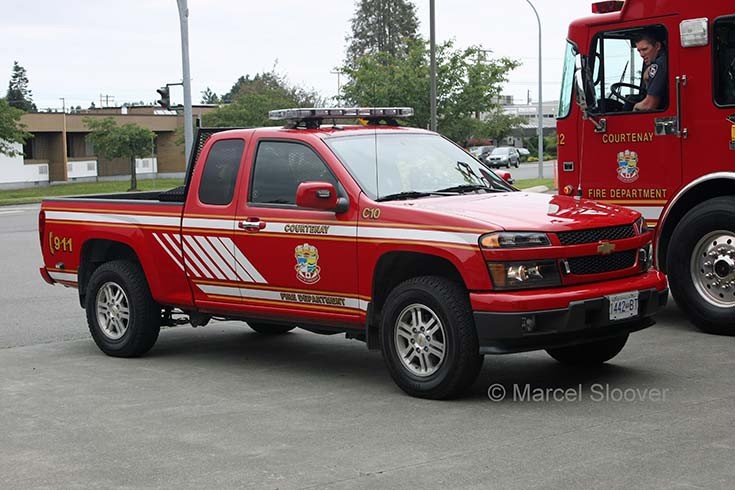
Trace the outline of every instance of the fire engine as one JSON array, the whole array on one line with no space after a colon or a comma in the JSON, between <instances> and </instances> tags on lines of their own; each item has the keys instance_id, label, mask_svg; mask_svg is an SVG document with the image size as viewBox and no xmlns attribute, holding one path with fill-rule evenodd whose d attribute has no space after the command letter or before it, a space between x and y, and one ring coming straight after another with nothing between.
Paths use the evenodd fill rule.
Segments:
<instances>
[{"instance_id":1,"label":"fire engine","mask_svg":"<svg viewBox=\"0 0 735 490\"><path fill-rule=\"evenodd\" d=\"M653 324L651 317L668 299L666 277L651 267L651 236L640 213L620 207L561 196L519 192L464 150L434 132L397 126L396 121L413 114L410 108L332 109L275 110L270 117L287 122L284 127L200 132L184 187L165 192L49 199L42 203L38 224L44 264L40 271L45 281L77 288L93 340L108 355L122 357L140 356L153 347L162 326L189 323L200 327L213 318L247 322L256 333L281 335L296 327L320 334L344 333L382 351L391 376L410 395L441 399L461 394L477 377L484 355L543 349L560 362L585 365L606 362L622 349L631 333ZM339 123L360 118L366 125Z\"/></svg>"},{"instance_id":2,"label":"fire engine","mask_svg":"<svg viewBox=\"0 0 735 490\"><path fill-rule=\"evenodd\" d=\"M558 192L629 207L641 212L655 232L655 259L657 267L668 275L673 297L691 321L705 332L735 335L735 9L731 1L692 2L685 0L628 0L598 2L592 5L593 15L573 22L569 27L557 124L558 136ZM657 93L652 98L645 88Z\"/></svg>"}]
</instances>

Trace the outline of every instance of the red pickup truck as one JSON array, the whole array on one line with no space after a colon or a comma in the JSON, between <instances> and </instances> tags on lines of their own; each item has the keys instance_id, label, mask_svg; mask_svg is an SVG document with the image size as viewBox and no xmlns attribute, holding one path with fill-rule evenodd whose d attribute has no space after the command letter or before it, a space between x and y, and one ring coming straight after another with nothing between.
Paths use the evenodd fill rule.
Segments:
<instances>
[{"instance_id":1,"label":"red pickup truck","mask_svg":"<svg viewBox=\"0 0 735 490\"><path fill-rule=\"evenodd\" d=\"M666 278L651 267L651 236L639 212L571 197L520 192L459 147L434 132L397 126L396 120L411 115L410 108L367 109L295 109L271 112L271 118L287 120L285 127L200 132L184 186L167 192L46 199L40 208L39 231L44 263L40 271L45 281L78 288L93 340L106 355L124 357L143 355L154 346L161 326L188 323L199 326L213 318L244 321L259 334L280 335L296 327L319 333L344 333L382 351L391 376L407 394L429 398L446 398L458 395L476 380L484 355L544 349L558 361L574 364L599 364L613 358L625 345L629 333L653 325L652 314L667 302ZM362 125L337 124L346 118L362 120Z\"/></svg>"}]
</instances>

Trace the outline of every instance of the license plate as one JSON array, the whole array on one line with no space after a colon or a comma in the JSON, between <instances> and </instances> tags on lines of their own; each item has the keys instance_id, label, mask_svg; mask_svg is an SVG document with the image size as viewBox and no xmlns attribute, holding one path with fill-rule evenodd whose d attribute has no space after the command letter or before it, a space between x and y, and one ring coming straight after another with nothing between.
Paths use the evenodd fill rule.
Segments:
<instances>
[{"instance_id":1,"label":"license plate","mask_svg":"<svg viewBox=\"0 0 735 490\"><path fill-rule=\"evenodd\" d=\"M607 296L609 303L609 320L619 320L634 317L638 315L638 291Z\"/></svg>"}]
</instances>

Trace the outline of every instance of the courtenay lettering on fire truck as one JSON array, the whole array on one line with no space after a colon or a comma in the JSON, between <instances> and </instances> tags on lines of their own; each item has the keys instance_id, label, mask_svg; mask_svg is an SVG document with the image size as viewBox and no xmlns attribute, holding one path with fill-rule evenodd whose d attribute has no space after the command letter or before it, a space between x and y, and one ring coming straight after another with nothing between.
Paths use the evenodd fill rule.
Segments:
<instances>
[{"instance_id":1,"label":"courtenay lettering on fire truck","mask_svg":"<svg viewBox=\"0 0 735 490\"><path fill-rule=\"evenodd\" d=\"M567 144L558 146L558 183L560 194L587 197L608 203L624 205L643 213L648 225L656 228L656 264L669 275L673 295L688 317L704 331L735 335L735 139L735 13L730 2L692 2L684 0L626 0L622 2L594 2L592 9L597 15L575 21L569 27L557 129Z\"/></svg>"},{"instance_id":2,"label":"courtenay lettering on fire truck","mask_svg":"<svg viewBox=\"0 0 735 490\"><path fill-rule=\"evenodd\" d=\"M479 373L484 355L543 349L562 362L606 362L622 349L631 333L653 324L651 317L669 297L664 276L652 268L651 234L639 212L560 196L520 193L481 162L436 133L398 126L396 119L410 115L407 108L277 110L271 117L288 119L284 127L219 131L200 129L184 189L138 195L136 199L105 196L45 200L39 215L39 234L44 263L40 273L49 282L78 288L92 337L103 352L119 357L141 356L155 345L161 325L205 325L212 319L242 321L259 334L283 334L297 327L318 334L342 333L383 351L390 375L409 394L430 398L448 398L462 393ZM366 125L336 124L338 120L365 118ZM322 117L333 124L321 127Z\"/></svg>"}]
</instances>

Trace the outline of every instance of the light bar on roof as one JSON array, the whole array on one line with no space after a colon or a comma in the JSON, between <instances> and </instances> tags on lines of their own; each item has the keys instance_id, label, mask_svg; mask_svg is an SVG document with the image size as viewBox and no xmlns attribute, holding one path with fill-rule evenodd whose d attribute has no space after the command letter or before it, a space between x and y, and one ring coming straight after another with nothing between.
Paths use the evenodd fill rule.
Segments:
<instances>
[{"instance_id":1,"label":"light bar on roof","mask_svg":"<svg viewBox=\"0 0 735 490\"><path fill-rule=\"evenodd\" d=\"M601 14L621 11L623 7L624 1L609 0L605 1L596 2L592 4L592 14Z\"/></svg>"},{"instance_id":2,"label":"light bar on roof","mask_svg":"<svg viewBox=\"0 0 735 490\"><path fill-rule=\"evenodd\" d=\"M695 19L689 19L685 20L680 23L680 33L682 48L707 46L708 42L708 18L697 18Z\"/></svg>"},{"instance_id":3,"label":"light bar on roof","mask_svg":"<svg viewBox=\"0 0 735 490\"><path fill-rule=\"evenodd\" d=\"M316 119L353 119L362 118L366 119L387 117L390 118L404 118L413 116L414 112L413 108L407 107L381 107L377 108L295 108L269 111L269 120L293 120Z\"/></svg>"}]
</instances>

